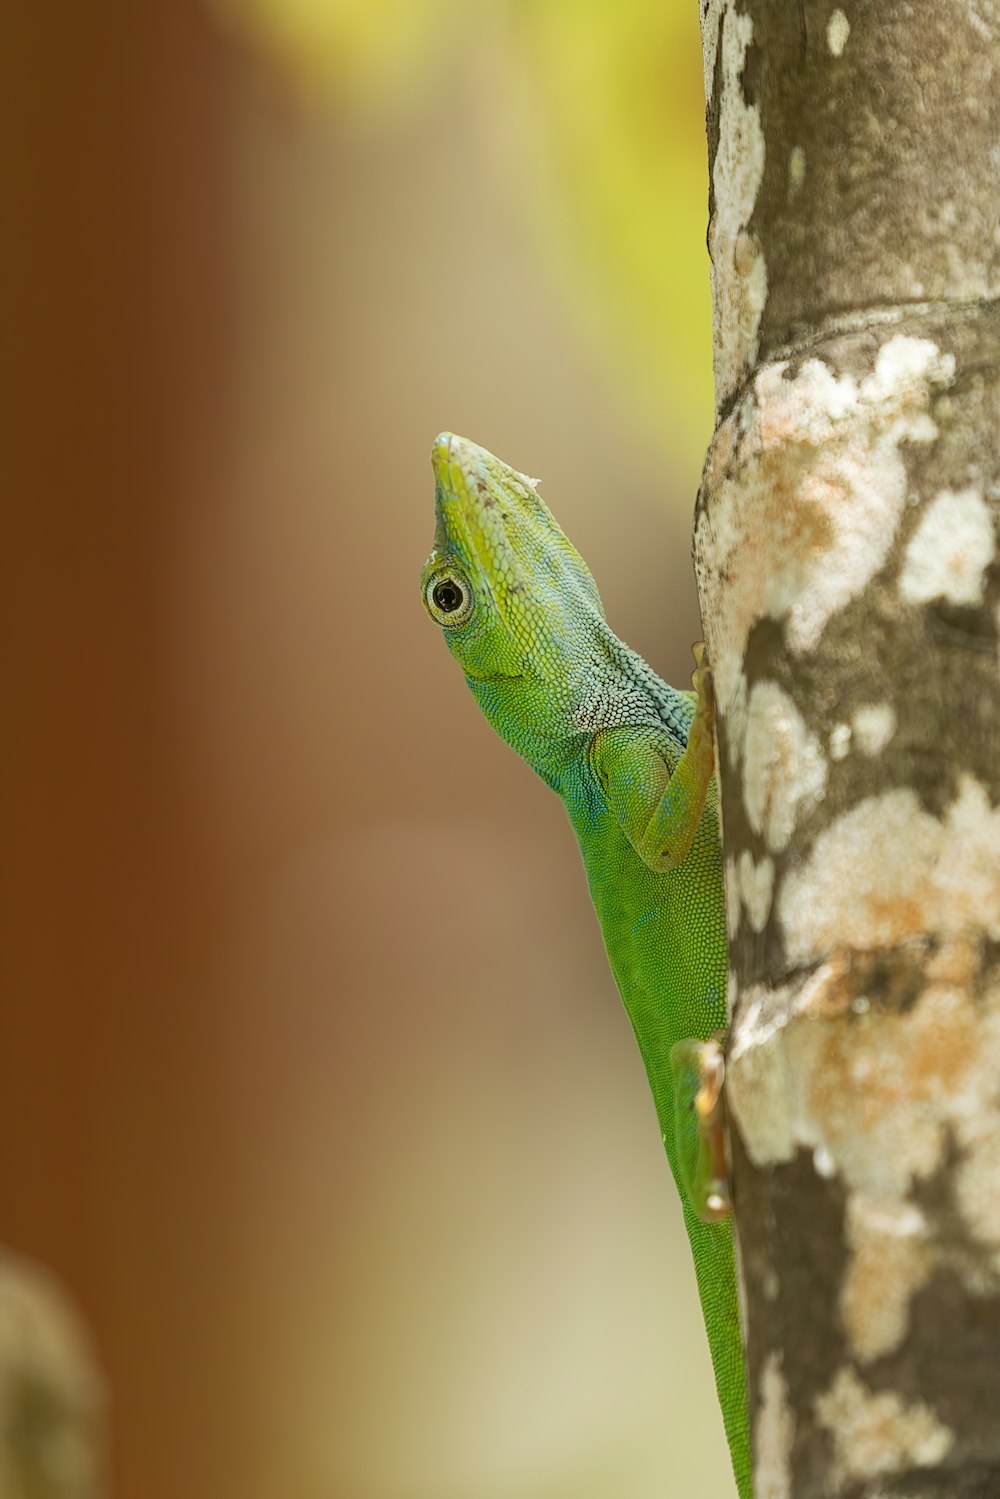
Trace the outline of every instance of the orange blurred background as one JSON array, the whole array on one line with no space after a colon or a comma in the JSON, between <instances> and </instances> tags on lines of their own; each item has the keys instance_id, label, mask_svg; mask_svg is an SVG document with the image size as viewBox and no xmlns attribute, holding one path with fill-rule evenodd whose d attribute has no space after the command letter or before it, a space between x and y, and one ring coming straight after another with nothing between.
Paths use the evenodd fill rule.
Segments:
<instances>
[{"instance_id":1,"label":"orange blurred background","mask_svg":"<svg viewBox=\"0 0 1000 1499\"><path fill-rule=\"evenodd\" d=\"M99 6L16 7L6 19L0 86L8 161L4 235L10 358L5 380L3 1041L0 1047L0 1239L51 1267L86 1317L110 1387L114 1487L119 1499L631 1499L733 1492L683 1232L639 1058L606 964L572 836L556 799L490 734L420 604L416 581L433 533L428 447L440 427L465 432L531 474L597 575L612 624L668 678L685 682L699 629L689 561L690 512L711 417L701 60L694 3L489 3L232 0L220 11L194 0L111 0Z\"/></svg>"}]
</instances>

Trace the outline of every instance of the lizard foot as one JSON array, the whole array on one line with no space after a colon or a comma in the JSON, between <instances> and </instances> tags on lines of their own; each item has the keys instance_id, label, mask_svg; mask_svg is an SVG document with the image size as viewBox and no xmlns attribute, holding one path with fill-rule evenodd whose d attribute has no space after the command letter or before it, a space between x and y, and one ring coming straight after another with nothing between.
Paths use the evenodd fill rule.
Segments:
<instances>
[{"instance_id":1,"label":"lizard foot","mask_svg":"<svg viewBox=\"0 0 1000 1499\"><path fill-rule=\"evenodd\" d=\"M703 1222L715 1222L727 1216L731 1209L725 1099L724 1093L725 1063L721 1036L714 1036L707 1041L689 1040L678 1042L671 1048L670 1061L675 1087L675 1131L680 1171L693 1211Z\"/></svg>"}]
</instances>

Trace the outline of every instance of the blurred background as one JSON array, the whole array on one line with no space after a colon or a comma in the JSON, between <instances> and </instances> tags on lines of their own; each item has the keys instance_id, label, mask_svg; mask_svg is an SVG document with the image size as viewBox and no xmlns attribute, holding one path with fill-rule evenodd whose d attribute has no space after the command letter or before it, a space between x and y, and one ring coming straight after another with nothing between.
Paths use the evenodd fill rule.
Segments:
<instances>
[{"instance_id":1,"label":"blurred background","mask_svg":"<svg viewBox=\"0 0 1000 1499\"><path fill-rule=\"evenodd\" d=\"M95 6L9 7L1 56L6 317L4 397L2 1032L0 1036L0 1241L51 1270L78 1310L105 1375L113 1492L123 1499L635 1499L733 1493L687 1249L638 1053L609 974L570 829L554 796L490 734L419 601L417 578L432 539L431 439L444 426L473 437L532 475L597 576L612 624L670 680L686 683L699 627L689 561L690 516L712 412L701 53L695 0L108 0Z\"/></svg>"}]
</instances>

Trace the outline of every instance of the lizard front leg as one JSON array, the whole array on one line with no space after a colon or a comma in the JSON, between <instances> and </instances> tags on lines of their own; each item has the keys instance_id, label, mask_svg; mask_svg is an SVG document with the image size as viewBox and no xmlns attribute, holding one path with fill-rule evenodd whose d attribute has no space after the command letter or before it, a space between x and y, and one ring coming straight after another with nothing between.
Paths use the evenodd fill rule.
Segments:
<instances>
[{"instance_id":1,"label":"lizard front leg","mask_svg":"<svg viewBox=\"0 0 1000 1499\"><path fill-rule=\"evenodd\" d=\"M711 674L702 644L694 648L696 667L692 679L697 701L685 748L679 753L666 731L652 726L622 726L598 732L591 748L591 763L611 811L616 815L630 844L649 867L659 873L677 869L688 853L702 817L714 767L714 697Z\"/></svg>"}]
</instances>

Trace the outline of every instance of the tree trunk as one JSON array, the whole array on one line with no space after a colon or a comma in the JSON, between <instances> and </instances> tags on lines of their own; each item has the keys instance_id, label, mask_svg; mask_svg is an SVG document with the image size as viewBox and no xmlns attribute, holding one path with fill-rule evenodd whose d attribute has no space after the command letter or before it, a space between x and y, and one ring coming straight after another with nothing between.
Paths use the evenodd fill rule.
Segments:
<instances>
[{"instance_id":1,"label":"tree trunk","mask_svg":"<svg viewBox=\"0 0 1000 1499\"><path fill-rule=\"evenodd\" d=\"M1000 496L1000 12L999 0L844 0L840 8L807 0L702 0L711 189L710 218L718 420L699 497L695 549L705 633L715 674L730 939L731 1036L728 1074L736 1220L742 1259L758 1499L1000 1494L1000 580L996 533Z\"/></svg>"}]
</instances>

